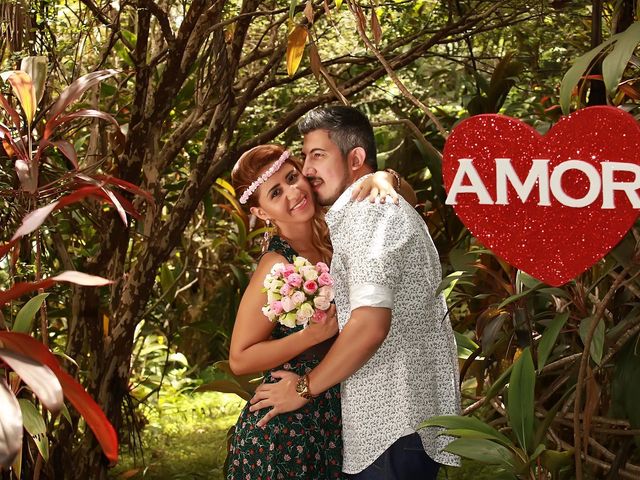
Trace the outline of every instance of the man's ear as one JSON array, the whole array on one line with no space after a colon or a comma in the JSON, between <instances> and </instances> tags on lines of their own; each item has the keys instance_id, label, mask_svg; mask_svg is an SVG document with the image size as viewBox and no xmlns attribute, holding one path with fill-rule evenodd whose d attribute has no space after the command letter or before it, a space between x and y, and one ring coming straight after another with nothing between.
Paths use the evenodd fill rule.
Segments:
<instances>
[{"instance_id":1,"label":"man's ear","mask_svg":"<svg viewBox=\"0 0 640 480\"><path fill-rule=\"evenodd\" d=\"M350 170L355 171L359 170L365 163L366 159L366 153L363 147L354 147L349 153L348 158L349 166Z\"/></svg>"},{"instance_id":2,"label":"man's ear","mask_svg":"<svg viewBox=\"0 0 640 480\"><path fill-rule=\"evenodd\" d=\"M251 213L262 220L265 221L268 219L270 219L268 215L262 208L258 207L251 207L250 210Z\"/></svg>"}]
</instances>

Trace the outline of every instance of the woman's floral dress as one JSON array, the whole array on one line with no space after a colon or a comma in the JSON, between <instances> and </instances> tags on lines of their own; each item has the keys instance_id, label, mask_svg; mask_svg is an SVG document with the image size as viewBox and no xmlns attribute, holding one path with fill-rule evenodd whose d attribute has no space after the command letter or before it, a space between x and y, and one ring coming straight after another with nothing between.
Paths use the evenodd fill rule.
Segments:
<instances>
[{"instance_id":1,"label":"woman's floral dress","mask_svg":"<svg viewBox=\"0 0 640 480\"><path fill-rule=\"evenodd\" d=\"M238 420L231 438L227 461L228 467L227 480L273 480L293 478L318 480L342 478L342 456L340 390L339 384L318 396L296 411L276 416L262 429L255 424L265 415L266 410L250 413L248 402ZM315 347L273 370L290 370L300 375L308 372L318 364L329 345ZM269 244L269 250L283 255L291 264L296 253L281 237L274 237ZM272 338L281 338L301 330L302 326L288 328L278 323L272 332ZM271 377L270 372L265 372L265 382L272 383L276 380ZM264 317L256 321L268 321Z\"/></svg>"}]
</instances>

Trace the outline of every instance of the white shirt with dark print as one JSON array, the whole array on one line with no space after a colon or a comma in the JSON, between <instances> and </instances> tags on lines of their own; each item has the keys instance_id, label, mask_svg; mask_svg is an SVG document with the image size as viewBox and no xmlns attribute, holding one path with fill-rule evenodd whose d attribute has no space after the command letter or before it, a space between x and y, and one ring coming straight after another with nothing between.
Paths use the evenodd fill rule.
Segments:
<instances>
[{"instance_id":1,"label":"white shirt with dark print","mask_svg":"<svg viewBox=\"0 0 640 480\"><path fill-rule=\"evenodd\" d=\"M419 424L432 416L459 414L459 402L457 349L443 294L435 294L441 279L441 269L438 254L424 222L415 210L401 198L400 205L350 201L351 191L349 187L326 214L334 250L331 272L335 282L336 302L340 330L344 328L353 310L363 306L388 308L393 310L389 334L373 357L341 385L344 452L343 472L357 474L370 465L393 443L402 436L414 432ZM450 437L437 436L438 429L419 429L426 453L437 462L450 465L459 465L458 457L442 451L450 441Z\"/></svg>"}]
</instances>

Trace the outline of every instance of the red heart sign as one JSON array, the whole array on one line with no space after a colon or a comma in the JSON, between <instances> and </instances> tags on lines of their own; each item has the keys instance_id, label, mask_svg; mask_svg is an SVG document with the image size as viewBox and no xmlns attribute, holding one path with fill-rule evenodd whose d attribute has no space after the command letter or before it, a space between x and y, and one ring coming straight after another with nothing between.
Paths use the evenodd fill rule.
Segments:
<instances>
[{"instance_id":1,"label":"red heart sign","mask_svg":"<svg viewBox=\"0 0 640 480\"><path fill-rule=\"evenodd\" d=\"M599 106L586 108L562 118L544 137L519 120L500 115L480 115L464 120L451 133L444 148L443 175L448 204L452 204L458 216L478 240L512 265L548 284L556 286L564 284L590 267L615 246L633 224L640 211L640 127L632 116L614 107Z\"/></svg>"}]
</instances>

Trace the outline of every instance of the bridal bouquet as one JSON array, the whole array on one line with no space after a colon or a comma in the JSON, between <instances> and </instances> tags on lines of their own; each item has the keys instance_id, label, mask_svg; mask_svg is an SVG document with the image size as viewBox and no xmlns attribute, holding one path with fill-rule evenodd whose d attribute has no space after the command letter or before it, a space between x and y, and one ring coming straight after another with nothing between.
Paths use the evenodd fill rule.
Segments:
<instances>
[{"instance_id":1,"label":"bridal bouquet","mask_svg":"<svg viewBox=\"0 0 640 480\"><path fill-rule=\"evenodd\" d=\"M326 319L326 313L334 296L333 279L329 273L329 267L322 262L313 265L305 257L294 257L294 264L276 263L265 278L262 291L267 293L267 302L262 309L263 314L271 321L276 321L290 328L300 325L306 326L311 319L322 322Z\"/></svg>"}]
</instances>

